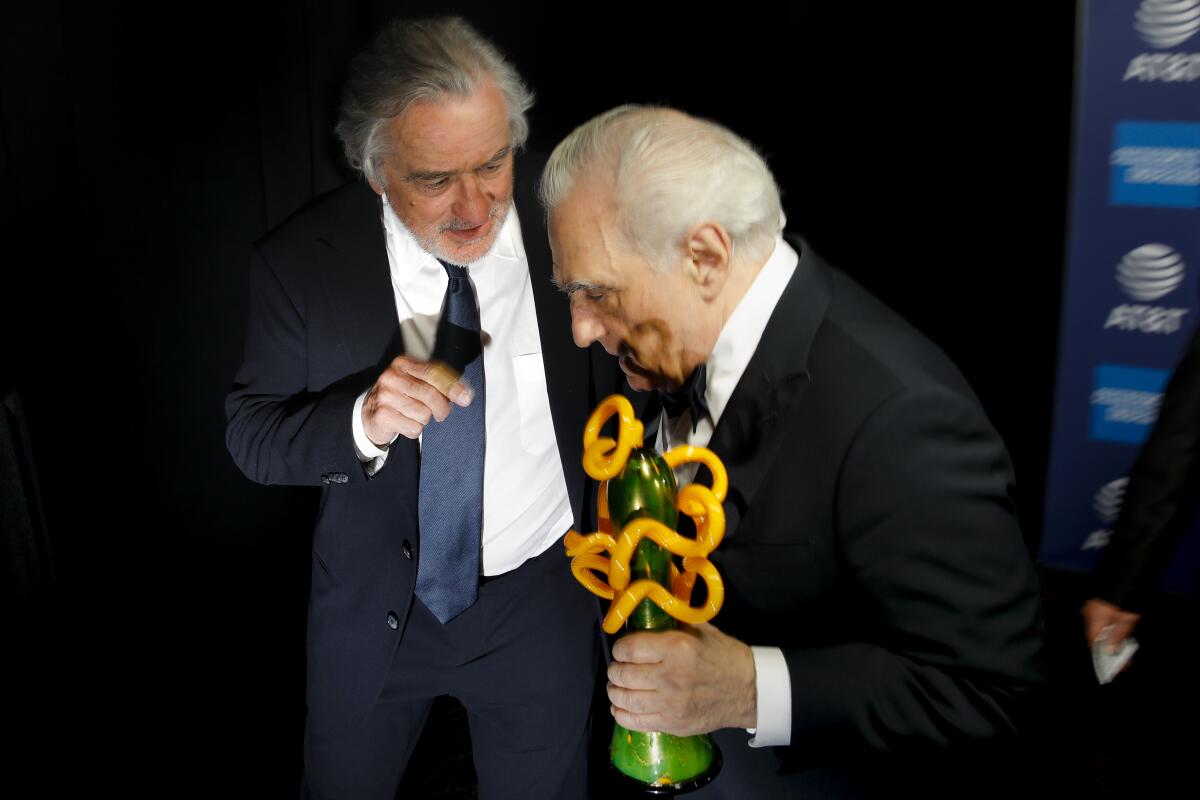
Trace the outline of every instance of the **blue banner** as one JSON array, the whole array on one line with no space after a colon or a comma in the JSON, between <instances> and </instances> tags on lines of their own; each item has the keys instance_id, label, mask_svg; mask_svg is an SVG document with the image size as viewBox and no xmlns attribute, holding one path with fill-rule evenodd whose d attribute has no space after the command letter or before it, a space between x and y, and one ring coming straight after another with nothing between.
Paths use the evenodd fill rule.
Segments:
<instances>
[{"instance_id":1,"label":"blue banner","mask_svg":"<svg viewBox=\"0 0 1200 800\"><path fill-rule=\"evenodd\" d=\"M1070 221L1053 431L1041 551L1043 564L1086 571L1092 570L1119 512L1128 472L1156 417L1161 394L1198 318L1200 287L1200 0L1081 0L1080 11ZM1195 526L1175 557L1164 588L1195 594L1200 592L1200 526Z\"/></svg>"}]
</instances>

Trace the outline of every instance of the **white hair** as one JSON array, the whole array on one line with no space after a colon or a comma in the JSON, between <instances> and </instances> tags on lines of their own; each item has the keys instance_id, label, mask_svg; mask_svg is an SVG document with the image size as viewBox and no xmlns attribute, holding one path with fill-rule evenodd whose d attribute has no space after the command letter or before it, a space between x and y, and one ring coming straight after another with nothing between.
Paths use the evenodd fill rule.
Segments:
<instances>
[{"instance_id":1,"label":"white hair","mask_svg":"<svg viewBox=\"0 0 1200 800\"><path fill-rule=\"evenodd\" d=\"M385 125L416 102L447 97L467 97L473 93L481 81L490 76L500 88L506 101L514 148L523 145L529 133L525 114L535 99L515 69L501 55L497 49L460 17L444 17L417 21L396 20L381 30L366 50L359 54L351 63L341 102L340 119L334 131L342 142L348 162L370 180L381 183L379 169L390 145L384 133Z\"/></svg>"},{"instance_id":2,"label":"white hair","mask_svg":"<svg viewBox=\"0 0 1200 800\"><path fill-rule=\"evenodd\" d=\"M718 222L732 238L737 258L766 258L784 224L779 190L765 161L749 143L719 124L666 108L626 105L609 110L578 127L555 148L542 175L539 191L543 205L550 212L562 202L581 178L598 179L613 192L619 229L633 248L661 269L678 259L689 229L702 222Z\"/></svg>"}]
</instances>

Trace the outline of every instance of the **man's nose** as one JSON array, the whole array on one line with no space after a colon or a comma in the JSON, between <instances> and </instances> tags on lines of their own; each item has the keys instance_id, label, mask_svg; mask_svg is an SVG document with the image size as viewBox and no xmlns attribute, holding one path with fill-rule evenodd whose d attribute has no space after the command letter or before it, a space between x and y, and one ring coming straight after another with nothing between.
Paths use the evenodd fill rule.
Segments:
<instances>
[{"instance_id":1,"label":"man's nose","mask_svg":"<svg viewBox=\"0 0 1200 800\"><path fill-rule=\"evenodd\" d=\"M574 306L571 311L572 317L572 331L575 344L581 348L587 348L592 343L601 339L605 335L606 331L602 323L596 315L591 314Z\"/></svg>"},{"instance_id":2,"label":"man's nose","mask_svg":"<svg viewBox=\"0 0 1200 800\"><path fill-rule=\"evenodd\" d=\"M479 176L470 173L462 176L458 182L455 199L452 210L456 217L479 225L486 220L493 199L486 185Z\"/></svg>"}]
</instances>

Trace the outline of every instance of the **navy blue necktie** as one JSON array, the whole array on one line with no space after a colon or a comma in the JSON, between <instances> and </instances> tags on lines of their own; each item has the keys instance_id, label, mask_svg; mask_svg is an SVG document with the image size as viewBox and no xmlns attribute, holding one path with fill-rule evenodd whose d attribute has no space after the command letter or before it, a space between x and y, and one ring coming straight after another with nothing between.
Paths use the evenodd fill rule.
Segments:
<instances>
[{"instance_id":1,"label":"navy blue necktie","mask_svg":"<svg viewBox=\"0 0 1200 800\"><path fill-rule=\"evenodd\" d=\"M431 360L441 360L460 373L475 395L467 408L454 407L444 422L430 421L422 433L419 503L420 545L416 590L417 596L442 623L448 622L476 602L480 569L484 453L486 436L484 376L479 311L466 268L441 262L450 276Z\"/></svg>"}]
</instances>

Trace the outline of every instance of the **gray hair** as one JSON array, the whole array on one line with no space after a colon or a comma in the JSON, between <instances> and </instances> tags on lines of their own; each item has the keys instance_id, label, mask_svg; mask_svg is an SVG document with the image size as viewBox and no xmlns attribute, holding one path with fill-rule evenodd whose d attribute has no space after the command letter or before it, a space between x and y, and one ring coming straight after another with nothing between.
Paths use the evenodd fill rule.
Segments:
<instances>
[{"instance_id":1,"label":"gray hair","mask_svg":"<svg viewBox=\"0 0 1200 800\"><path fill-rule=\"evenodd\" d=\"M540 200L549 212L562 202L580 177L601 178L613 190L620 230L630 245L661 269L678 257L686 234L696 224L710 220L721 224L732 238L738 258L767 257L784 223L779 190L766 162L750 144L721 125L668 108L624 105L599 115L574 130L553 150L540 182Z\"/></svg>"},{"instance_id":2,"label":"gray hair","mask_svg":"<svg viewBox=\"0 0 1200 800\"><path fill-rule=\"evenodd\" d=\"M529 133L525 111L533 105L534 97L517 72L486 39L460 17L443 17L416 21L396 20L384 27L365 50L352 61L342 97L339 121L335 129L350 165L371 180L382 183L378 171L389 144L382 131L387 123L417 102L452 96L468 97L487 75L494 79L505 97L514 147L522 147Z\"/></svg>"}]
</instances>

